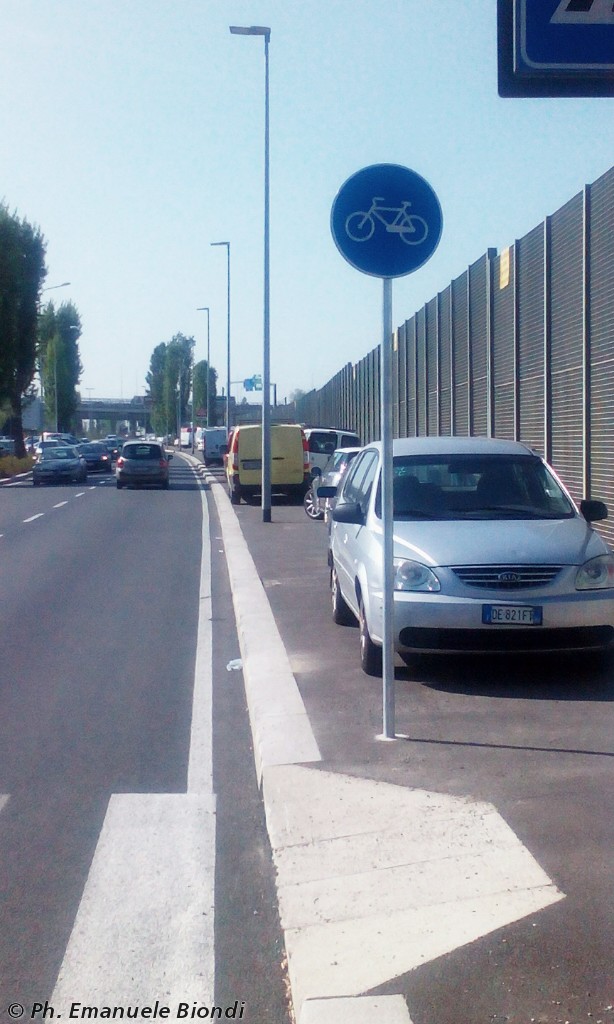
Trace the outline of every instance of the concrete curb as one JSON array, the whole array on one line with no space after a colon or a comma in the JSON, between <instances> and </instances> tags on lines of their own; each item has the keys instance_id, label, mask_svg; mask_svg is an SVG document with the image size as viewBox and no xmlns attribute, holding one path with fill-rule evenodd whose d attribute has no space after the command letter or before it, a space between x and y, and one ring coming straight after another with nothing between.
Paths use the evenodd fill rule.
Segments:
<instances>
[{"instance_id":1,"label":"concrete curb","mask_svg":"<svg viewBox=\"0 0 614 1024\"><path fill-rule=\"evenodd\" d=\"M277 765L301 764L321 761L321 755L265 592L232 506L222 487L200 462L189 456L199 475L214 485L212 491L220 520L238 630L244 680L253 739L258 783L260 787L265 768Z\"/></svg>"}]
</instances>

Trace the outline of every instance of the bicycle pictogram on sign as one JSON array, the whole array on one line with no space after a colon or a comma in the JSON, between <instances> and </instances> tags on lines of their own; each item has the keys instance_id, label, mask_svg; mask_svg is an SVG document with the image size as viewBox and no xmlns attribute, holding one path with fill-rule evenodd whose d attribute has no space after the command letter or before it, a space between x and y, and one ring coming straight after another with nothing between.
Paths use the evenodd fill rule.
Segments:
<instances>
[{"instance_id":1,"label":"bicycle pictogram on sign","mask_svg":"<svg viewBox=\"0 0 614 1024\"><path fill-rule=\"evenodd\" d=\"M429 229L427 223L423 218L416 214L408 212L411 205L410 200L403 200L399 207L382 205L385 201L385 197L373 197L370 209L366 211L357 211L350 213L345 222L345 230L350 239L356 242L366 242L373 236L376 226L376 220L380 222L388 233L397 233L404 243L411 245L421 244L427 237Z\"/></svg>"}]
</instances>

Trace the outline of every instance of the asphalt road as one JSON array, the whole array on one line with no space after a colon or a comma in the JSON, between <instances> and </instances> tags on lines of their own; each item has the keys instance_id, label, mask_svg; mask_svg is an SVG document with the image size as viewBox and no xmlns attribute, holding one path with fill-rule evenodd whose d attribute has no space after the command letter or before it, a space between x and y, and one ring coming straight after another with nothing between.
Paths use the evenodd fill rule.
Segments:
<instances>
[{"instance_id":1,"label":"asphalt road","mask_svg":"<svg viewBox=\"0 0 614 1024\"><path fill-rule=\"evenodd\" d=\"M558 1022L614 1022L614 986L611 939L614 915L614 662L585 657L527 658L422 657L396 670L396 742L382 742L382 684L363 675L359 665L357 628L335 626L330 615L325 526L308 520L302 509L279 501L272 509L272 524L262 524L260 507L243 504L235 509L269 598L323 758L322 768L336 774L492 804L565 898L402 975L369 992L404 994L414 1024L480 1024L487 1021Z\"/></svg>"},{"instance_id":2,"label":"asphalt road","mask_svg":"<svg viewBox=\"0 0 614 1024\"><path fill-rule=\"evenodd\" d=\"M287 1004L271 857L256 783L240 672L231 677L225 666L237 655L238 647L223 555L214 542L209 579L201 583L201 485L184 461L173 460L170 490L116 490L113 478L91 476L87 485L33 488L28 480L0 487L0 1020L9 1019L8 1005L21 1004L25 1017L42 1016L41 1006L51 1001L59 972L70 999L87 1003L83 951L93 933L110 956L98 965L100 1002L148 1003L183 998L192 1006L245 1002L243 1019L287 1024ZM209 793L187 794L199 610L203 589L215 608L212 656L214 728L212 773ZM187 955L161 992L146 989L162 934L169 944L180 938ZM182 917L176 879L183 879L206 917L208 886L215 890L214 948L209 948L207 929Z\"/></svg>"}]
</instances>

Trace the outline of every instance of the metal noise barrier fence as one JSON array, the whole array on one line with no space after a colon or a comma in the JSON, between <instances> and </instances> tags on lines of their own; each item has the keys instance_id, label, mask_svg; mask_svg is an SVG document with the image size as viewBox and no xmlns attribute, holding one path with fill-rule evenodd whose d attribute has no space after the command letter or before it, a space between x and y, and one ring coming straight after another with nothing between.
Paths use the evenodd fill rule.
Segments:
<instances>
[{"instance_id":1,"label":"metal noise barrier fence","mask_svg":"<svg viewBox=\"0 0 614 1024\"><path fill-rule=\"evenodd\" d=\"M393 332L393 420L395 437L430 435L483 435L522 440L548 458L576 498L600 498L610 506L612 518L598 528L614 544L614 167L514 244L500 253L492 248ZM354 365L348 364L321 388L301 397L296 404L296 418L302 422L356 430L365 443L379 438L379 346Z\"/></svg>"}]
</instances>

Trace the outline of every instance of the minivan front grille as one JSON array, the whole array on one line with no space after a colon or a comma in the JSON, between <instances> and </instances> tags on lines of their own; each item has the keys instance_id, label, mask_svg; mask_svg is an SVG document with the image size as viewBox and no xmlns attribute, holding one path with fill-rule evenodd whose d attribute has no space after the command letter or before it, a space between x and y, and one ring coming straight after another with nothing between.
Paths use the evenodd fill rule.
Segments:
<instances>
[{"instance_id":1,"label":"minivan front grille","mask_svg":"<svg viewBox=\"0 0 614 1024\"><path fill-rule=\"evenodd\" d=\"M485 589L510 591L544 586L552 582L563 568L559 565L475 565L450 567L456 576L467 586Z\"/></svg>"}]
</instances>

